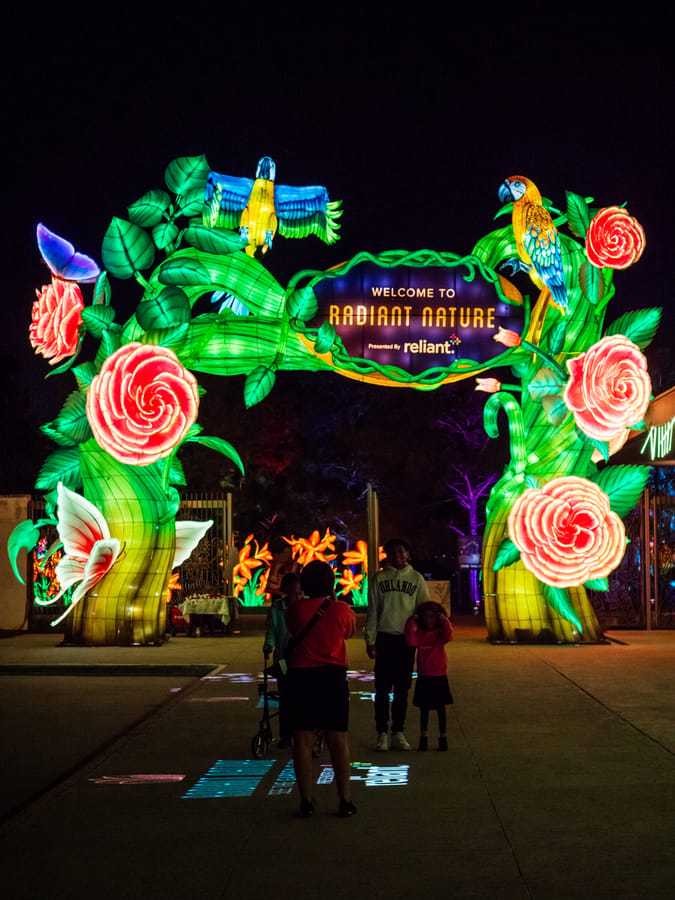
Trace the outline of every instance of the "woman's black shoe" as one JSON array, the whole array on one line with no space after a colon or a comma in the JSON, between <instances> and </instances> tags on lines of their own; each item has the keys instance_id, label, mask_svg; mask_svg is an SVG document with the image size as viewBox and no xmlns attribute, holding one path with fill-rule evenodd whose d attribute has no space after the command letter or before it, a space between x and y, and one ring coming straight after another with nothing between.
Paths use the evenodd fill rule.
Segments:
<instances>
[{"instance_id":1,"label":"woman's black shoe","mask_svg":"<svg viewBox=\"0 0 675 900\"><path fill-rule=\"evenodd\" d=\"M304 818L308 818L313 816L314 810L314 805L311 801L302 799L300 805L299 816Z\"/></svg>"},{"instance_id":2,"label":"woman's black shoe","mask_svg":"<svg viewBox=\"0 0 675 900\"><path fill-rule=\"evenodd\" d=\"M446 751L448 750L448 746L447 737L443 736L439 737L439 745L438 747L439 751Z\"/></svg>"},{"instance_id":3,"label":"woman's black shoe","mask_svg":"<svg viewBox=\"0 0 675 900\"><path fill-rule=\"evenodd\" d=\"M355 806L352 802L341 799L339 805L339 811L338 815L343 818L350 817L356 814L357 810Z\"/></svg>"}]
</instances>

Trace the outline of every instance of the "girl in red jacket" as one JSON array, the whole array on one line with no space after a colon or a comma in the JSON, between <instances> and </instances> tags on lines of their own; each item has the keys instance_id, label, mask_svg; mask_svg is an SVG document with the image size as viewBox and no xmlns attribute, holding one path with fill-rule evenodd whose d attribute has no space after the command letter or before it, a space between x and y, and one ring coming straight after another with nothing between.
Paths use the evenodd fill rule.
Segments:
<instances>
[{"instance_id":1,"label":"girl in red jacket","mask_svg":"<svg viewBox=\"0 0 675 900\"><path fill-rule=\"evenodd\" d=\"M442 606L434 601L429 601L419 605L413 615L407 621L405 627L405 636L409 645L417 649L417 676L412 704L420 708L420 737L418 750L425 752L428 748L428 723L430 710L436 710L439 724L439 751L447 751L446 714L445 705L454 703L447 677L447 663L445 645L452 640L452 626Z\"/></svg>"}]
</instances>

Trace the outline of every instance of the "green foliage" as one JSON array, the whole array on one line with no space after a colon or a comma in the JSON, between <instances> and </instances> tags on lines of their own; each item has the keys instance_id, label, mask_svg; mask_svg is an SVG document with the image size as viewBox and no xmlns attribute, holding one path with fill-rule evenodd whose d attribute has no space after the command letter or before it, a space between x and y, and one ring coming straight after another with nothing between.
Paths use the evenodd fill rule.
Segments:
<instances>
[{"instance_id":1,"label":"green foliage","mask_svg":"<svg viewBox=\"0 0 675 900\"><path fill-rule=\"evenodd\" d=\"M102 257L105 265L109 272L121 279L127 279L132 277L138 272L150 267L153 263L155 255L155 250L152 240L143 229L131 222L114 217L104 237L102 248Z\"/></svg>"},{"instance_id":2,"label":"green foliage","mask_svg":"<svg viewBox=\"0 0 675 900\"><path fill-rule=\"evenodd\" d=\"M319 328L315 345L315 351L320 354L329 352L335 343L337 336L334 326L330 322L326 321Z\"/></svg>"},{"instance_id":3,"label":"green foliage","mask_svg":"<svg viewBox=\"0 0 675 900\"><path fill-rule=\"evenodd\" d=\"M567 204L567 221L571 231L577 237L584 239L592 217L587 202L579 195L569 191L566 192Z\"/></svg>"},{"instance_id":4,"label":"green foliage","mask_svg":"<svg viewBox=\"0 0 675 900\"><path fill-rule=\"evenodd\" d=\"M184 442L196 443L200 445L216 451L235 463L238 469L244 474L244 468L243 463L238 453L232 444L218 437L210 437L198 435L192 436L188 435Z\"/></svg>"},{"instance_id":5,"label":"green foliage","mask_svg":"<svg viewBox=\"0 0 675 900\"><path fill-rule=\"evenodd\" d=\"M165 183L175 195L181 195L190 190L200 189L203 196L210 167L204 155L178 158L170 163L165 171Z\"/></svg>"},{"instance_id":6,"label":"green foliage","mask_svg":"<svg viewBox=\"0 0 675 900\"><path fill-rule=\"evenodd\" d=\"M662 307L627 312L609 325L606 331L606 335L623 334L642 350L646 348L652 341L658 328L662 314Z\"/></svg>"},{"instance_id":7,"label":"green foliage","mask_svg":"<svg viewBox=\"0 0 675 900\"><path fill-rule=\"evenodd\" d=\"M146 331L154 329L162 329L184 324L189 322L191 317L191 310L189 301L184 291L176 286L170 285L165 287L155 296L147 300L142 301L138 306L136 312L136 317L142 328Z\"/></svg>"},{"instance_id":8,"label":"green foliage","mask_svg":"<svg viewBox=\"0 0 675 900\"><path fill-rule=\"evenodd\" d=\"M497 552L493 567L493 571L497 571L512 564L520 559L520 552L511 539L507 537L501 543Z\"/></svg>"},{"instance_id":9,"label":"green foliage","mask_svg":"<svg viewBox=\"0 0 675 900\"><path fill-rule=\"evenodd\" d=\"M542 405L546 415L547 421L552 425L557 426L561 425L563 421L569 412L562 398L558 397L547 396L542 399Z\"/></svg>"},{"instance_id":10,"label":"green foliage","mask_svg":"<svg viewBox=\"0 0 675 900\"><path fill-rule=\"evenodd\" d=\"M173 222L161 222L152 228L152 237L154 242L158 249L166 251L173 249L179 234L179 227Z\"/></svg>"},{"instance_id":11,"label":"green foliage","mask_svg":"<svg viewBox=\"0 0 675 900\"><path fill-rule=\"evenodd\" d=\"M607 578L599 578L595 579L592 579L584 583L584 587L588 590L593 590L605 592L609 591L609 583Z\"/></svg>"},{"instance_id":12,"label":"green foliage","mask_svg":"<svg viewBox=\"0 0 675 900\"><path fill-rule=\"evenodd\" d=\"M288 297L286 306L287 312L290 318L305 322L313 319L317 312L318 308L318 302L315 294L311 287L305 287L295 291Z\"/></svg>"},{"instance_id":13,"label":"green foliage","mask_svg":"<svg viewBox=\"0 0 675 900\"><path fill-rule=\"evenodd\" d=\"M204 200L205 180L203 185L191 187L183 192L177 199L178 206L182 215L189 217L196 216L202 212L204 204Z\"/></svg>"},{"instance_id":14,"label":"green foliage","mask_svg":"<svg viewBox=\"0 0 675 900\"><path fill-rule=\"evenodd\" d=\"M558 371L546 366L539 370L528 384L527 387L529 394L534 400L541 400L546 396L560 394L565 383Z\"/></svg>"},{"instance_id":15,"label":"green foliage","mask_svg":"<svg viewBox=\"0 0 675 900\"><path fill-rule=\"evenodd\" d=\"M82 478L80 468L79 448L75 447L56 451L49 456L41 468L35 484L36 490L50 491L56 489L59 481L73 490L79 489L82 483Z\"/></svg>"},{"instance_id":16,"label":"green foliage","mask_svg":"<svg viewBox=\"0 0 675 900\"><path fill-rule=\"evenodd\" d=\"M178 325L146 331L141 337L141 342L146 344L157 345L172 349L178 354L190 327L189 323L183 323Z\"/></svg>"},{"instance_id":17,"label":"green foliage","mask_svg":"<svg viewBox=\"0 0 675 900\"><path fill-rule=\"evenodd\" d=\"M592 438L579 429L576 430L581 441L597 450L601 454L602 458L606 463L609 459L609 441L603 441Z\"/></svg>"},{"instance_id":18,"label":"green foliage","mask_svg":"<svg viewBox=\"0 0 675 900\"><path fill-rule=\"evenodd\" d=\"M49 425L50 431L44 431L51 437L56 440L54 433L58 434L59 438L56 442L66 446L72 446L89 439L91 431L86 415L86 395L78 390L68 396L61 411L55 420Z\"/></svg>"},{"instance_id":19,"label":"green foliage","mask_svg":"<svg viewBox=\"0 0 675 900\"><path fill-rule=\"evenodd\" d=\"M97 305L95 306L85 307L82 311L82 320L88 332L97 338L101 338L103 333L109 329L113 322L115 317L114 309L109 306Z\"/></svg>"},{"instance_id":20,"label":"green foliage","mask_svg":"<svg viewBox=\"0 0 675 900\"><path fill-rule=\"evenodd\" d=\"M217 255L226 255L233 252L242 250L244 246L238 233L229 230L209 227L193 222L186 229L183 236L185 242L199 250Z\"/></svg>"},{"instance_id":21,"label":"green foliage","mask_svg":"<svg viewBox=\"0 0 675 900\"><path fill-rule=\"evenodd\" d=\"M246 379L244 390L244 400L246 408L250 408L260 402L268 395L272 388L276 378L274 369L268 366L261 365L257 367Z\"/></svg>"},{"instance_id":22,"label":"green foliage","mask_svg":"<svg viewBox=\"0 0 675 900\"><path fill-rule=\"evenodd\" d=\"M22 550L29 552L34 548L40 537L40 527L47 524L53 524L53 519L42 519L35 523L31 520L25 520L18 524L13 530L8 540L7 549L10 564L15 575L21 584L25 584L24 580L18 570L17 562L18 553Z\"/></svg>"},{"instance_id":23,"label":"green foliage","mask_svg":"<svg viewBox=\"0 0 675 900\"><path fill-rule=\"evenodd\" d=\"M496 269L501 262L507 259L517 257L518 253L512 227L508 226L492 232L485 236L474 246L472 253L486 265L492 268Z\"/></svg>"},{"instance_id":24,"label":"green foliage","mask_svg":"<svg viewBox=\"0 0 675 900\"><path fill-rule=\"evenodd\" d=\"M108 277L106 272L102 271L96 282L93 296L92 305L109 305L111 297L111 289Z\"/></svg>"},{"instance_id":25,"label":"green foliage","mask_svg":"<svg viewBox=\"0 0 675 900\"><path fill-rule=\"evenodd\" d=\"M579 279L582 290L585 297L590 304L594 306L599 305L605 294L606 285L603 276L602 270L588 262L584 262L581 266L579 272Z\"/></svg>"},{"instance_id":26,"label":"green foliage","mask_svg":"<svg viewBox=\"0 0 675 900\"><path fill-rule=\"evenodd\" d=\"M568 323L568 319L562 319L552 330L548 337L548 342L549 352L554 356L560 353L563 349L567 332Z\"/></svg>"},{"instance_id":27,"label":"green foliage","mask_svg":"<svg viewBox=\"0 0 675 900\"><path fill-rule=\"evenodd\" d=\"M183 487L187 485L186 479L182 463L180 461L175 455L172 455L168 477L169 482L171 485L175 485Z\"/></svg>"},{"instance_id":28,"label":"green foliage","mask_svg":"<svg viewBox=\"0 0 675 900\"><path fill-rule=\"evenodd\" d=\"M582 625L574 610L570 600L567 588L554 587L547 584L543 584L543 591L545 599L554 610L563 618L575 626L578 629L580 636L583 631Z\"/></svg>"},{"instance_id":29,"label":"green foliage","mask_svg":"<svg viewBox=\"0 0 675 900\"><path fill-rule=\"evenodd\" d=\"M610 502L610 508L621 517L627 515L638 502L644 489L650 473L650 467L644 466L625 466L610 466L603 469L591 479L608 495Z\"/></svg>"},{"instance_id":30,"label":"green foliage","mask_svg":"<svg viewBox=\"0 0 675 900\"><path fill-rule=\"evenodd\" d=\"M72 369L73 375L75 376L79 389L82 390L87 388L97 373L96 366L91 362L85 362Z\"/></svg>"},{"instance_id":31,"label":"green foliage","mask_svg":"<svg viewBox=\"0 0 675 900\"><path fill-rule=\"evenodd\" d=\"M127 207L129 219L136 225L146 228L151 228L159 224L165 216L169 213L171 205L171 199L168 193L158 188L147 192L134 203Z\"/></svg>"},{"instance_id":32,"label":"green foliage","mask_svg":"<svg viewBox=\"0 0 675 900\"><path fill-rule=\"evenodd\" d=\"M198 259L183 256L179 258L169 259L160 266L159 279L162 284L184 286L202 286L206 287L211 281L211 273L208 267Z\"/></svg>"}]
</instances>

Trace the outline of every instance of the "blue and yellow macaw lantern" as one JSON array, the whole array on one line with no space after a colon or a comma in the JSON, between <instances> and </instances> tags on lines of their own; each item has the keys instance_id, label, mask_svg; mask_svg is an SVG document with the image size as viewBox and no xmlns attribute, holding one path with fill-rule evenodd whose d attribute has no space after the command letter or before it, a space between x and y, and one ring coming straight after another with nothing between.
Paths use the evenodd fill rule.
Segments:
<instances>
[{"instance_id":1,"label":"blue and yellow macaw lantern","mask_svg":"<svg viewBox=\"0 0 675 900\"><path fill-rule=\"evenodd\" d=\"M204 224L214 227L238 229L249 256L260 256L268 253L277 232L285 238L303 238L313 234L329 245L339 239L338 233L341 201L330 201L327 189L322 186L293 187L275 184L276 166L271 157L263 157L258 162L255 180L209 172L205 196Z\"/></svg>"},{"instance_id":2,"label":"blue and yellow macaw lantern","mask_svg":"<svg viewBox=\"0 0 675 900\"><path fill-rule=\"evenodd\" d=\"M522 176L511 176L505 180L499 189L499 197L502 202L513 201L512 222L519 259L509 260L503 265L515 271L526 271L535 285L541 289L545 287L549 289L553 301L564 314L568 311L568 300L563 269L559 235L548 210L543 206L542 197L536 185L529 179Z\"/></svg>"}]
</instances>

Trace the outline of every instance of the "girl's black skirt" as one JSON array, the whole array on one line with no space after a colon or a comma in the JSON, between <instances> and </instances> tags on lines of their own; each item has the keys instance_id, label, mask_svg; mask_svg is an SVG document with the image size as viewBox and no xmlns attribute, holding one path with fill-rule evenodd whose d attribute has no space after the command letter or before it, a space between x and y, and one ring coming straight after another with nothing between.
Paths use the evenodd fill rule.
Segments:
<instances>
[{"instance_id":1,"label":"girl's black skirt","mask_svg":"<svg viewBox=\"0 0 675 900\"><path fill-rule=\"evenodd\" d=\"M420 708L432 709L436 709L453 703L453 699L450 689L447 675L431 676L418 675L415 684L415 688L413 698L413 705Z\"/></svg>"}]
</instances>

